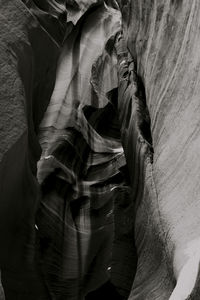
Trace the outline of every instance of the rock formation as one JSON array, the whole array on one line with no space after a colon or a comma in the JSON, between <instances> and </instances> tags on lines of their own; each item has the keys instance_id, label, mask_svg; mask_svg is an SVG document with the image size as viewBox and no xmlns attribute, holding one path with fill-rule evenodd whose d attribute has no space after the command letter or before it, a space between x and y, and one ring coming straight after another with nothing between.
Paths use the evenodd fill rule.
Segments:
<instances>
[{"instance_id":1,"label":"rock formation","mask_svg":"<svg viewBox=\"0 0 200 300\"><path fill-rule=\"evenodd\" d=\"M122 299L137 300L172 300L199 299L200 224L199 179L200 161L198 157L200 145L199 132L199 75L200 56L198 49L200 42L199 28L200 16L200 3L196 0L106 0L65 1L45 0L0 0L1 13L0 18L1 44L0 63L1 67L0 106L1 127L0 136L0 236L1 240L0 257L3 285L7 299L49 299L83 300L85 295L110 280Z\"/></svg>"}]
</instances>

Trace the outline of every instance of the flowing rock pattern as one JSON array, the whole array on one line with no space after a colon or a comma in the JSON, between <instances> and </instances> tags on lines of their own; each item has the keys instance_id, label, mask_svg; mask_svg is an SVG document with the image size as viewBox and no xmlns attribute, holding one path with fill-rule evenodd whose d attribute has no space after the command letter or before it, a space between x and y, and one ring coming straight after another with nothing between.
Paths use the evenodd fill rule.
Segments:
<instances>
[{"instance_id":1,"label":"flowing rock pattern","mask_svg":"<svg viewBox=\"0 0 200 300\"><path fill-rule=\"evenodd\" d=\"M198 299L199 295L197 276L199 265L199 241L200 229L199 206L199 187L198 182L200 166L198 156L200 143L199 136L199 68L200 58L198 49L200 44L199 28L200 6L199 1L144 1L122 1L121 5L122 9L125 38L131 54L137 65L137 73L142 79L145 89L146 101L151 121L151 131L153 143L154 155L152 167L145 172L147 177L145 181L144 195L141 199L137 212L135 226L135 236L138 255L138 262L137 271L131 294L129 299L168 299L178 279L177 285L170 299L186 299L193 290L191 299Z\"/></svg>"},{"instance_id":2,"label":"flowing rock pattern","mask_svg":"<svg viewBox=\"0 0 200 300\"><path fill-rule=\"evenodd\" d=\"M199 179L200 161L198 157L200 144L199 129L200 56L198 49L200 42L200 4L198 0L106 0L64 1L0 0L1 13L0 18L1 79L0 96L1 139L0 150L0 234L1 242L0 257L3 283L7 299L83 299L86 294L110 279L122 297L131 300L172 300L199 299L200 225ZM36 181L36 168L40 187Z\"/></svg>"}]
</instances>

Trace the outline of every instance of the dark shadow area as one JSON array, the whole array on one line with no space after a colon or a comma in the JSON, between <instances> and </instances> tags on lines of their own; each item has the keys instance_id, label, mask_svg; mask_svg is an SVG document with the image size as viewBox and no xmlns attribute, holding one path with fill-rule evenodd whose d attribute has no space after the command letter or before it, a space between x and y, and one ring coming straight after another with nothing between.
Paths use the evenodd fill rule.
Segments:
<instances>
[{"instance_id":1,"label":"dark shadow area","mask_svg":"<svg viewBox=\"0 0 200 300\"><path fill-rule=\"evenodd\" d=\"M102 300L102 299L106 300L110 299L121 300L126 300L127 298L122 297L116 290L113 284L109 281L107 282L99 288L94 291L89 293L86 297L85 300Z\"/></svg>"}]
</instances>

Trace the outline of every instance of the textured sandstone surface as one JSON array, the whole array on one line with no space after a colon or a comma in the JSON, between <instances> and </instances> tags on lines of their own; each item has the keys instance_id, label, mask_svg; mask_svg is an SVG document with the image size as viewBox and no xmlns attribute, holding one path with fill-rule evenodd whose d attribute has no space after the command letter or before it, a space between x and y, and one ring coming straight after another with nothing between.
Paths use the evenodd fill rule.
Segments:
<instances>
[{"instance_id":1,"label":"textured sandstone surface","mask_svg":"<svg viewBox=\"0 0 200 300\"><path fill-rule=\"evenodd\" d=\"M199 126L199 96L200 88L199 79L200 73L199 69L200 59L199 51L200 39L199 33L200 5L198 1L159 1L138 0L134 1L122 1L123 20L128 47L137 64L137 73L141 76L145 89L147 106L150 114L154 156L153 163L150 171L146 170L146 175L151 177L152 185L146 177L145 188L149 193L144 195L137 211L136 224L136 245L138 249L139 259L137 272L130 299L168 299L180 275L179 289L172 299L184 299L189 295L195 284L195 280L188 282L190 277L198 275L193 265L198 265L200 256L198 242L200 232L199 203L199 178L200 162L198 158L200 145ZM181 268L184 274L184 266L195 254L195 263L191 262L185 275L180 276ZM193 294L192 299L198 299L199 293L198 288Z\"/></svg>"},{"instance_id":2,"label":"textured sandstone surface","mask_svg":"<svg viewBox=\"0 0 200 300\"><path fill-rule=\"evenodd\" d=\"M199 122L200 108L199 102L200 86L200 54L198 50L200 45L200 4L198 0L117 0L122 16L123 33L130 56L124 64L118 52L120 64L118 72L118 111L121 127L122 141L129 171L129 177L132 190L131 198L134 206L131 230L134 224L134 236L138 258L137 269L132 270L132 277L127 276L127 281L133 280L132 289L128 300L169 300L199 299L199 284L200 240L200 205L199 196L200 162L199 157L200 143ZM57 58L65 31L67 36L87 10L95 5L101 5L103 1L80 1L76 11L68 9L69 27L64 28L57 23L55 28L44 13L36 11L30 1L24 1L30 9L31 14L20 0L0 0L1 12L0 19L1 23L0 30L1 42L0 47L1 85L0 89L1 105L0 115L1 121L0 142L0 232L4 247L0 248L3 266L8 272L13 268L20 273L21 249L27 244L27 238L33 230L35 212L39 198L38 185L35 180L36 172L36 162L41 154L37 136L38 128L51 96L54 84ZM124 286L128 289L130 285L119 278L125 277L131 268L123 268L116 263L116 270L120 275L113 274L113 281L121 290ZM116 254L116 258L120 260L119 253L131 258L130 236L118 227L118 241L128 235L129 242L124 241L125 246ZM120 206L115 214L125 222L119 212ZM106 1L116 8L116 1ZM27 299L35 300L34 295L29 295ZM20 240L19 236L26 236L26 241ZM132 250L135 256L134 241ZM42 294L43 288L39 285ZM124 250L127 244L127 252Z\"/></svg>"}]
</instances>

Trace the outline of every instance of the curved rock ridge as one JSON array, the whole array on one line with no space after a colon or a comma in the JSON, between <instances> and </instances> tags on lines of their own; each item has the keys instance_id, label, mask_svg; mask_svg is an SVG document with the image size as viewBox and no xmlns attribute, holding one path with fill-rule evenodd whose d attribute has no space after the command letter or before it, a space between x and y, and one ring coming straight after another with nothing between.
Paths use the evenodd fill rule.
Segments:
<instances>
[{"instance_id":1,"label":"curved rock ridge","mask_svg":"<svg viewBox=\"0 0 200 300\"><path fill-rule=\"evenodd\" d=\"M48 237L48 243L45 247L42 259L46 281L53 296L57 299L61 296L70 299L81 299L89 292L97 288L110 278L109 267L112 262L111 257L114 229L113 202L121 201L119 195L123 198L129 197L129 188L122 170L126 163L120 137L120 133L116 108L112 101L117 100L113 92L118 88L117 59L114 49L115 35L121 31L121 16L118 10L106 5L102 5L89 13L78 23L65 41L59 58L55 85L50 102L40 126L39 140L43 150L38 166L38 180L42 185L43 195L37 221L42 241Z\"/></svg>"},{"instance_id":2,"label":"curved rock ridge","mask_svg":"<svg viewBox=\"0 0 200 300\"><path fill-rule=\"evenodd\" d=\"M199 201L199 187L198 182L200 166L198 156L200 142L199 137L199 68L200 58L198 50L200 44L199 29L200 5L198 1L159 1L121 1L125 39L129 50L137 65L137 73L142 79L145 89L146 101L151 121L151 130L154 152L154 159L150 173L146 171L144 194L136 214L135 231L136 245L138 253L138 265L135 279L129 299L199 299L198 281L199 255L198 239L200 234ZM149 175L153 184L153 188L148 181ZM150 194L146 195L146 189Z\"/></svg>"}]
</instances>

